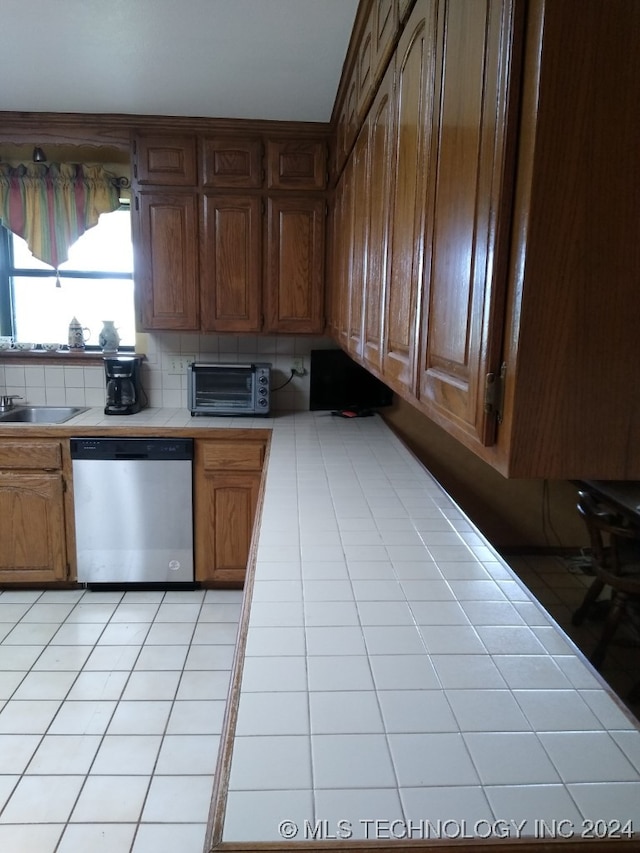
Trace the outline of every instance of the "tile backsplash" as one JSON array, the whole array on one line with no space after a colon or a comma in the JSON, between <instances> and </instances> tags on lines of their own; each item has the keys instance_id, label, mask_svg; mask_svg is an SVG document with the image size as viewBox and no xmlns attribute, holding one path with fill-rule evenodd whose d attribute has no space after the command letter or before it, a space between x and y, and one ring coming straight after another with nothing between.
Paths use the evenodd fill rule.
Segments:
<instances>
[{"instance_id":1,"label":"tile backsplash","mask_svg":"<svg viewBox=\"0 0 640 853\"><path fill-rule=\"evenodd\" d=\"M138 335L136 350L147 355L142 372L142 383L151 407L187 408L187 384L186 369L177 374L172 371L172 360L177 356L191 360L232 362L263 361L272 363L272 390L282 386L289 378L293 359L302 357L307 372L304 377L295 377L283 388L272 392L272 410L309 410L310 353L311 349L336 348L331 338L308 336L205 335L194 333L159 332ZM0 393L18 395L24 399L18 402L34 405L58 405L103 406L105 402L104 370L100 363L95 366L55 365L31 365L27 363L0 365Z\"/></svg>"}]
</instances>

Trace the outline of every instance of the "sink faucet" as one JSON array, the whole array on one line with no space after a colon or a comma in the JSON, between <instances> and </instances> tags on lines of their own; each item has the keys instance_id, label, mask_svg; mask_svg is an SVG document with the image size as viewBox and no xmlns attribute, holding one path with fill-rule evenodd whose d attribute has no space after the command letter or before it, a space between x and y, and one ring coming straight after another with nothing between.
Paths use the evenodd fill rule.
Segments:
<instances>
[{"instance_id":1,"label":"sink faucet","mask_svg":"<svg viewBox=\"0 0 640 853\"><path fill-rule=\"evenodd\" d=\"M13 407L13 399L24 399L18 395L0 395L0 412L10 411Z\"/></svg>"}]
</instances>

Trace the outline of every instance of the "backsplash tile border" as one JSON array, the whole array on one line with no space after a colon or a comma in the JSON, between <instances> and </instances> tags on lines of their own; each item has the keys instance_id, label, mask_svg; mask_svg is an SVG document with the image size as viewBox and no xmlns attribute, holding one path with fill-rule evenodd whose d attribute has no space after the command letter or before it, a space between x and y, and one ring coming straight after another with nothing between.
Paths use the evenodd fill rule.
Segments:
<instances>
[{"instance_id":1,"label":"backsplash tile border","mask_svg":"<svg viewBox=\"0 0 640 853\"><path fill-rule=\"evenodd\" d=\"M310 353L311 349L336 348L336 344L328 337L318 336L200 334L196 333L158 332L138 335L136 351L147 354L142 369L142 384L151 407L187 408L187 373L176 375L168 373L171 358L176 355L202 361L207 360L233 363L267 361L272 363L272 389L282 385L289 379L292 357L303 357L307 374L303 377L295 377L287 386L272 394L272 410L304 411L309 409L310 367ZM104 375L102 364L91 366L33 365L10 364L0 366L0 393L18 395L20 404L100 406L105 404Z\"/></svg>"}]
</instances>

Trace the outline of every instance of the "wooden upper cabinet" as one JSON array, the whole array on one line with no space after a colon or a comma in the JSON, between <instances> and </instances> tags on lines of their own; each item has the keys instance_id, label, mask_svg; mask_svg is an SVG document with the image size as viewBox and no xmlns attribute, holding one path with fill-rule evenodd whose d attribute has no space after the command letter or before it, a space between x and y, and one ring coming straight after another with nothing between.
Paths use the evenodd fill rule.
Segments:
<instances>
[{"instance_id":1,"label":"wooden upper cabinet","mask_svg":"<svg viewBox=\"0 0 640 853\"><path fill-rule=\"evenodd\" d=\"M277 196L268 199L267 224L267 244L265 279L265 331L320 334L324 329L324 256L325 200L306 197Z\"/></svg>"},{"instance_id":2,"label":"wooden upper cabinet","mask_svg":"<svg viewBox=\"0 0 640 853\"><path fill-rule=\"evenodd\" d=\"M390 205L391 219L388 278L385 305L384 338L382 352L382 377L412 392L416 382L419 317L421 306L425 207L427 175L430 171L430 142L433 117L433 93L434 62L433 47L435 32L436 0L418 0L399 42L396 57L396 85L394 125L391 160L391 171L396 178Z\"/></svg>"},{"instance_id":3,"label":"wooden upper cabinet","mask_svg":"<svg viewBox=\"0 0 640 853\"><path fill-rule=\"evenodd\" d=\"M263 146L261 138L250 138L218 136L214 137L204 137L202 141L203 186L207 188L260 188L263 182L263 168L262 164Z\"/></svg>"},{"instance_id":4,"label":"wooden upper cabinet","mask_svg":"<svg viewBox=\"0 0 640 853\"><path fill-rule=\"evenodd\" d=\"M195 186L198 180L197 167L197 140L195 134L175 134L168 135L152 134L139 134L135 136L133 145L134 157L133 169L135 181L141 185L176 186Z\"/></svg>"},{"instance_id":5,"label":"wooden upper cabinet","mask_svg":"<svg viewBox=\"0 0 640 853\"><path fill-rule=\"evenodd\" d=\"M206 193L203 198L201 250L201 327L203 331L259 332L261 325L262 235L262 222L261 199L255 196L223 195Z\"/></svg>"},{"instance_id":6,"label":"wooden upper cabinet","mask_svg":"<svg viewBox=\"0 0 640 853\"><path fill-rule=\"evenodd\" d=\"M389 201L393 186L393 177L391 167L391 145L393 126L393 96L394 68L392 64L384 77L369 114L369 141L370 151L368 200L369 206L369 229L367 250L366 297L364 301L363 356L366 365L379 369L381 365L381 351L384 307L387 283L387 266L389 235Z\"/></svg>"},{"instance_id":7,"label":"wooden upper cabinet","mask_svg":"<svg viewBox=\"0 0 640 853\"><path fill-rule=\"evenodd\" d=\"M492 319L503 306L505 286L504 254L511 199L509 191L513 163L507 163L507 129L510 125L509 104L510 61L513 38L510 0L458 0L447 4L444 19L440 22L438 55L442 57L441 90L436 94L441 108L431 159L435 180L435 205L427 227L426 276L429 296L423 307L423 344L419 396L429 413L444 415L484 445L493 442L496 420L484 411L485 376L492 371L499 373L502 325Z\"/></svg>"},{"instance_id":8,"label":"wooden upper cabinet","mask_svg":"<svg viewBox=\"0 0 640 853\"><path fill-rule=\"evenodd\" d=\"M197 196L189 192L162 193L142 191L136 194L136 210L133 218L134 240L134 267L137 307L142 329L187 330L199 330L198 229Z\"/></svg>"},{"instance_id":9,"label":"wooden upper cabinet","mask_svg":"<svg viewBox=\"0 0 640 853\"><path fill-rule=\"evenodd\" d=\"M287 139L267 141L267 189L320 190L325 189L327 177L327 161L326 143L322 140L293 140Z\"/></svg>"}]
</instances>

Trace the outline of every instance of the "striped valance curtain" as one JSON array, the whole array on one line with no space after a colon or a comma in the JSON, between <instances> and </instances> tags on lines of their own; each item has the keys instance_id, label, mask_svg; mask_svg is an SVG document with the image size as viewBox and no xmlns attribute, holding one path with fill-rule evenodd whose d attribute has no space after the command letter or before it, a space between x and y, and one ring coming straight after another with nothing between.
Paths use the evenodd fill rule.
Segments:
<instances>
[{"instance_id":1,"label":"striped valance curtain","mask_svg":"<svg viewBox=\"0 0 640 853\"><path fill-rule=\"evenodd\" d=\"M85 231L97 224L100 214L118 209L119 195L116 176L101 167L76 164L50 164L32 163L15 166L0 163L0 223L25 239L33 256L56 269L68 258L68 250Z\"/></svg>"}]
</instances>

